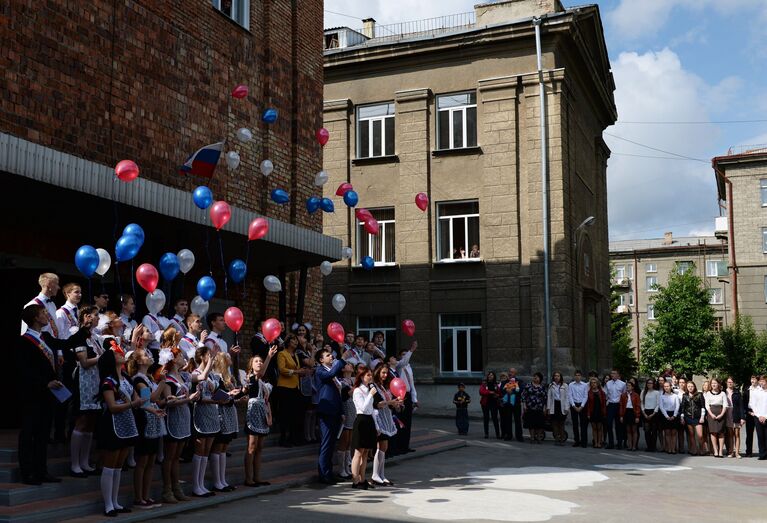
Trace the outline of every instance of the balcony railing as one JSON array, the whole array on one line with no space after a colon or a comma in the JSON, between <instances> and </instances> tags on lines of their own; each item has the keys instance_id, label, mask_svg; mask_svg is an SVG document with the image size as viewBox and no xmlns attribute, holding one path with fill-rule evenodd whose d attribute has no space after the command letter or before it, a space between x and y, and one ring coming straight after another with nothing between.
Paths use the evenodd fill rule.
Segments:
<instances>
[{"instance_id":1,"label":"balcony railing","mask_svg":"<svg viewBox=\"0 0 767 523\"><path fill-rule=\"evenodd\" d=\"M471 27L475 25L476 20L474 11L450 15L385 25L376 25L374 41L379 42L394 41L407 38L420 37L432 37L459 29ZM363 28L355 30L362 34L366 34L366 29Z\"/></svg>"}]
</instances>

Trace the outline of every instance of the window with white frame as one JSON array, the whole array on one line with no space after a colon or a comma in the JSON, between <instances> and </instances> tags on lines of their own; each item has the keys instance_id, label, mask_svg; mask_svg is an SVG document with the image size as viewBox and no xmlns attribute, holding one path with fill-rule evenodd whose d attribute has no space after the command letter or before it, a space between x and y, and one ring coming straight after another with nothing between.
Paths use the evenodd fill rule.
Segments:
<instances>
[{"instance_id":1,"label":"window with white frame","mask_svg":"<svg viewBox=\"0 0 767 523\"><path fill-rule=\"evenodd\" d=\"M471 314L439 314L440 340L440 367L442 373L455 374L482 373L483 365L481 325L481 313Z\"/></svg>"},{"instance_id":2,"label":"window with white frame","mask_svg":"<svg viewBox=\"0 0 767 523\"><path fill-rule=\"evenodd\" d=\"M650 320L655 320L654 304L648 304L647 307L647 319Z\"/></svg>"},{"instance_id":3,"label":"window with white frame","mask_svg":"<svg viewBox=\"0 0 767 523\"><path fill-rule=\"evenodd\" d=\"M470 201L438 203L437 208L438 218L437 222L438 254L440 261L470 260L477 260L481 258L480 252L479 229L479 203L475 200Z\"/></svg>"},{"instance_id":4,"label":"window with white frame","mask_svg":"<svg viewBox=\"0 0 767 523\"><path fill-rule=\"evenodd\" d=\"M477 146L477 105L475 92L441 95L437 97L437 134L438 142L436 147L440 150L473 147Z\"/></svg>"},{"instance_id":5,"label":"window with white frame","mask_svg":"<svg viewBox=\"0 0 767 523\"><path fill-rule=\"evenodd\" d=\"M373 341L375 333L380 331L384 336L384 346L387 356L397 355L397 324L396 317L387 315L385 316L359 316L357 319L357 334L363 335L369 341Z\"/></svg>"},{"instance_id":6,"label":"window with white frame","mask_svg":"<svg viewBox=\"0 0 767 523\"><path fill-rule=\"evenodd\" d=\"M246 29L250 29L249 28L250 0L212 0L213 7Z\"/></svg>"},{"instance_id":7,"label":"window with white frame","mask_svg":"<svg viewBox=\"0 0 767 523\"><path fill-rule=\"evenodd\" d=\"M645 271L648 273L656 273L657 271L657 264L655 263L647 263L645 266Z\"/></svg>"},{"instance_id":8,"label":"window with white frame","mask_svg":"<svg viewBox=\"0 0 767 523\"><path fill-rule=\"evenodd\" d=\"M646 279L646 291L649 292L656 292L658 283L657 278L656 276L647 276Z\"/></svg>"},{"instance_id":9,"label":"window with white frame","mask_svg":"<svg viewBox=\"0 0 767 523\"><path fill-rule=\"evenodd\" d=\"M357 221L357 235L358 247L357 251L359 258L357 262L361 263L362 258L369 255L374 261L376 266L391 265L395 263L395 212L394 208L368 209L380 226L378 235L369 234L364 228L364 222Z\"/></svg>"},{"instance_id":10,"label":"window with white frame","mask_svg":"<svg viewBox=\"0 0 767 523\"><path fill-rule=\"evenodd\" d=\"M709 303L711 304L723 304L723 295L722 288L709 288L709 295L710 296Z\"/></svg>"},{"instance_id":11,"label":"window with white frame","mask_svg":"<svg viewBox=\"0 0 767 523\"><path fill-rule=\"evenodd\" d=\"M763 253L767 253L767 228L762 228L763 248Z\"/></svg>"},{"instance_id":12,"label":"window with white frame","mask_svg":"<svg viewBox=\"0 0 767 523\"><path fill-rule=\"evenodd\" d=\"M684 274L688 271L693 267L693 262L689 261L680 261L676 263L676 270L678 274Z\"/></svg>"},{"instance_id":13,"label":"window with white frame","mask_svg":"<svg viewBox=\"0 0 767 523\"><path fill-rule=\"evenodd\" d=\"M767 276L765 276L764 279L764 289L765 303L767 303Z\"/></svg>"},{"instance_id":14,"label":"window with white frame","mask_svg":"<svg viewBox=\"0 0 767 523\"><path fill-rule=\"evenodd\" d=\"M615 280L619 282L626 278L626 267L622 265L620 265L615 267Z\"/></svg>"},{"instance_id":15,"label":"window with white frame","mask_svg":"<svg viewBox=\"0 0 767 523\"><path fill-rule=\"evenodd\" d=\"M630 306L634 306L634 296L633 292L627 294L628 298L628 305Z\"/></svg>"},{"instance_id":16,"label":"window with white frame","mask_svg":"<svg viewBox=\"0 0 767 523\"><path fill-rule=\"evenodd\" d=\"M723 319L720 317L715 317L714 320L713 330L717 332L721 331L723 327Z\"/></svg>"},{"instance_id":17,"label":"window with white frame","mask_svg":"<svg viewBox=\"0 0 767 523\"><path fill-rule=\"evenodd\" d=\"M706 277L719 277L728 275L728 269L727 262L723 260L706 260Z\"/></svg>"},{"instance_id":18,"label":"window with white frame","mask_svg":"<svg viewBox=\"0 0 767 523\"><path fill-rule=\"evenodd\" d=\"M357 107L357 158L366 158L388 156L394 155L395 147L395 106L393 102L362 106Z\"/></svg>"},{"instance_id":19,"label":"window with white frame","mask_svg":"<svg viewBox=\"0 0 767 523\"><path fill-rule=\"evenodd\" d=\"M767 206L767 179L761 179L760 182L761 206L763 207Z\"/></svg>"},{"instance_id":20,"label":"window with white frame","mask_svg":"<svg viewBox=\"0 0 767 523\"><path fill-rule=\"evenodd\" d=\"M634 269L633 265L630 264L626 266L626 276L629 280L633 281L634 277Z\"/></svg>"}]
</instances>

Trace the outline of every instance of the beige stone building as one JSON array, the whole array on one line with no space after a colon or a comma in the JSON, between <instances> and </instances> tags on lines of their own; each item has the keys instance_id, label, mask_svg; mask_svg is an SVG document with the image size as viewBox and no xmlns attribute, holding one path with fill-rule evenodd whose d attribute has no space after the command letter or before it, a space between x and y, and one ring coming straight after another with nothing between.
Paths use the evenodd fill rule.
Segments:
<instances>
[{"instance_id":1,"label":"beige stone building","mask_svg":"<svg viewBox=\"0 0 767 523\"><path fill-rule=\"evenodd\" d=\"M680 237L675 239L670 231L664 238L610 242L610 258L614 271L613 283L618 289L621 297L617 312L631 315L633 344L637 357L641 359L641 340L648 324L655 320L652 298L657 291L657 285L666 286L673 271L694 270L703 280L710 293L710 302L715 311L715 329L719 329L734 320L729 292L728 265L728 252L726 238L713 236Z\"/></svg>"},{"instance_id":2,"label":"beige stone building","mask_svg":"<svg viewBox=\"0 0 767 523\"><path fill-rule=\"evenodd\" d=\"M551 325L552 366L569 374L574 368L599 369L609 367L609 273L606 172L609 150L601 138L603 129L615 122L614 85L597 5L564 9L558 0L516 0L476 6L474 13L383 27L368 19L363 29L337 28L326 30L324 124L332 136L324 151L324 167L330 177L324 196L337 198L336 212L324 216L324 233L341 239L355 252L351 260L337 264L324 284L325 318L342 322L346 328L367 334L384 330L388 352L410 345L399 326L403 319L413 319L420 347L414 362L421 402L432 408L450 408L456 381L465 381L476 396L475 386L486 371L517 367L522 375L546 371L543 259L544 249L541 118L534 19L541 16L542 76L545 89L549 190ZM369 209L381 224L378 236L369 235L335 195L337 185L348 181L359 194L359 206ZM338 292L346 296L347 306L340 314L330 307L331 297ZM423 213L413 201L420 191L429 195L429 207ZM372 256L376 266L371 272L359 267L362 256Z\"/></svg>"}]
</instances>

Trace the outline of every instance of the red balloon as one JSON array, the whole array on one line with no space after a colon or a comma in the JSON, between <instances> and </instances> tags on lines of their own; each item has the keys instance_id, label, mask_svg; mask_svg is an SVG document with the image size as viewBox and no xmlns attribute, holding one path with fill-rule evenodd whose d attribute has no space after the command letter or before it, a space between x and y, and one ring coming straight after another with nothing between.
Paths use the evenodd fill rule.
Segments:
<instances>
[{"instance_id":1,"label":"red balloon","mask_svg":"<svg viewBox=\"0 0 767 523\"><path fill-rule=\"evenodd\" d=\"M416 205L421 211L425 211L428 207L429 203L428 194L421 192L416 195L415 200Z\"/></svg>"},{"instance_id":2,"label":"red balloon","mask_svg":"<svg viewBox=\"0 0 767 523\"><path fill-rule=\"evenodd\" d=\"M130 160L122 160L116 165L115 169L115 173L117 177L121 180L125 182L129 182L135 180L139 175L139 169L137 165L134 161Z\"/></svg>"},{"instance_id":3,"label":"red balloon","mask_svg":"<svg viewBox=\"0 0 767 523\"><path fill-rule=\"evenodd\" d=\"M220 230L231 218L231 210L227 202L223 201L215 201L210 208L210 215L212 223L217 230Z\"/></svg>"},{"instance_id":4,"label":"red balloon","mask_svg":"<svg viewBox=\"0 0 767 523\"><path fill-rule=\"evenodd\" d=\"M159 279L158 271L153 265L145 263L139 266L136 271L136 279L140 286L149 293L151 293L155 291L157 287Z\"/></svg>"},{"instance_id":5,"label":"red balloon","mask_svg":"<svg viewBox=\"0 0 767 523\"><path fill-rule=\"evenodd\" d=\"M407 391L405 382L399 378L395 378L391 380L389 387L390 391L400 400L404 400Z\"/></svg>"},{"instance_id":6,"label":"red balloon","mask_svg":"<svg viewBox=\"0 0 767 523\"><path fill-rule=\"evenodd\" d=\"M344 182L339 185L337 189L336 194L338 196L344 196L347 191L353 190L353 185L347 182Z\"/></svg>"},{"instance_id":7,"label":"red balloon","mask_svg":"<svg viewBox=\"0 0 767 523\"><path fill-rule=\"evenodd\" d=\"M225 323L230 329L236 333L240 331L244 321L244 317L242 312L239 308L235 307L229 307L224 314Z\"/></svg>"},{"instance_id":8,"label":"red balloon","mask_svg":"<svg viewBox=\"0 0 767 523\"><path fill-rule=\"evenodd\" d=\"M248 236L249 240L257 240L262 238L268 233L269 227L268 219L261 217L253 219L249 226L248 232Z\"/></svg>"},{"instance_id":9,"label":"red balloon","mask_svg":"<svg viewBox=\"0 0 767 523\"><path fill-rule=\"evenodd\" d=\"M369 210L368 210L364 208L358 208L356 209L355 210L355 214L356 218L360 221L365 222L373 218L373 217Z\"/></svg>"},{"instance_id":10,"label":"red balloon","mask_svg":"<svg viewBox=\"0 0 767 523\"><path fill-rule=\"evenodd\" d=\"M405 334L411 337L415 334L415 325L413 321L409 319L407 319L402 322L402 329Z\"/></svg>"},{"instance_id":11,"label":"red balloon","mask_svg":"<svg viewBox=\"0 0 767 523\"><path fill-rule=\"evenodd\" d=\"M331 322L327 328L327 333L329 337L340 344L344 344L345 332L343 326L339 323L335 322Z\"/></svg>"},{"instance_id":12,"label":"red balloon","mask_svg":"<svg viewBox=\"0 0 767 523\"><path fill-rule=\"evenodd\" d=\"M282 328L278 319L270 318L263 322L261 329L262 333L267 341L270 343L277 339L282 332Z\"/></svg>"},{"instance_id":13,"label":"red balloon","mask_svg":"<svg viewBox=\"0 0 767 523\"><path fill-rule=\"evenodd\" d=\"M379 232L379 225L376 219L371 217L371 218L364 222L364 227L366 231L370 234L377 235Z\"/></svg>"},{"instance_id":14,"label":"red balloon","mask_svg":"<svg viewBox=\"0 0 767 523\"><path fill-rule=\"evenodd\" d=\"M232 91L231 96L238 99L243 99L248 96L248 91L249 93L248 87L245 85L237 85Z\"/></svg>"},{"instance_id":15,"label":"red balloon","mask_svg":"<svg viewBox=\"0 0 767 523\"><path fill-rule=\"evenodd\" d=\"M329 140L330 135L328 130L325 127L318 129L315 134L317 140L320 144L320 145L324 147Z\"/></svg>"}]
</instances>

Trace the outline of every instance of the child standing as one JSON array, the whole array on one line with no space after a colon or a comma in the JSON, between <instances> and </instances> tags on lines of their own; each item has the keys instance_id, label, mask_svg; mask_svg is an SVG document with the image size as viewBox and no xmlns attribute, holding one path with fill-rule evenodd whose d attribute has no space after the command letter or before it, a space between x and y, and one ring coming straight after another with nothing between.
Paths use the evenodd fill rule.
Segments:
<instances>
[{"instance_id":1,"label":"child standing","mask_svg":"<svg viewBox=\"0 0 767 523\"><path fill-rule=\"evenodd\" d=\"M458 383L458 391L454 396L453 402L456 407L456 413L455 420L457 429L459 435L467 435L469 427L469 423L468 406L471 401L470 396L465 391L465 383Z\"/></svg>"}]
</instances>

